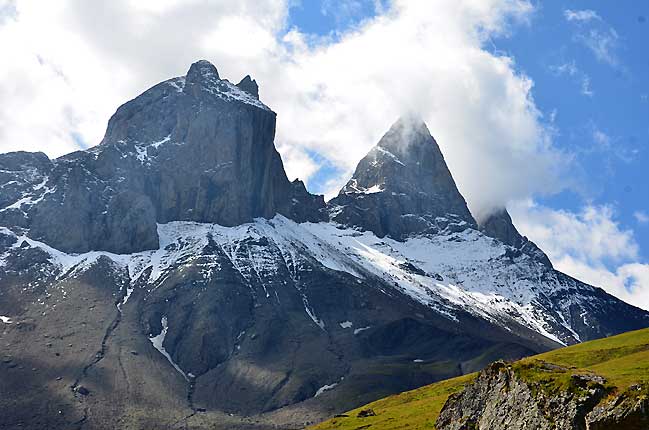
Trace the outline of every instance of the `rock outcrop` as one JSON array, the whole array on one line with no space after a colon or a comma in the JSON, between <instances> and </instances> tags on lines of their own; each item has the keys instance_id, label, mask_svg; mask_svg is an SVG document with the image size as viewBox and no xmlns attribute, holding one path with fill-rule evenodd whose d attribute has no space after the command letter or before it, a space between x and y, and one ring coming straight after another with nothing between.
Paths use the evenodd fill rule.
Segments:
<instances>
[{"instance_id":1,"label":"rock outcrop","mask_svg":"<svg viewBox=\"0 0 649 430\"><path fill-rule=\"evenodd\" d=\"M587 430L642 430L649 429L649 384L634 384L622 393L602 402L591 411L586 418L587 426Z\"/></svg>"},{"instance_id":2,"label":"rock outcrop","mask_svg":"<svg viewBox=\"0 0 649 430\"><path fill-rule=\"evenodd\" d=\"M570 369L544 362L507 364L503 362L495 362L480 372L476 380L460 392L450 396L437 419L436 426L438 430L499 430L522 429L547 430L559 429L566 430L592 430L596 429L619 430L644 430L649 422L649 402L647 398L647 387L634 386L618 394L606 382L604 378L591 373L573 373Z\"/></svg>"}]
</instances>

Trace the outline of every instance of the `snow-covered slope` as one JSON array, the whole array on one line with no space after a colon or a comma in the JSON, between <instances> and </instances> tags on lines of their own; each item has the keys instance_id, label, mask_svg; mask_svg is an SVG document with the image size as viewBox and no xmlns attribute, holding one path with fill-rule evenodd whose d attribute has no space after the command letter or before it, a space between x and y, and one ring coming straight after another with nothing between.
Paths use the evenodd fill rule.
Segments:
<instances>
[{"instance_id":1,"label":"snow-covered slope","mask_svg":"<svg viewBox=\"0 0 649 430\"><path fill-rule=\"evenodd\" d=\"M278 276L280 266L285 266L293 277L314 263L335 271L348 273L360 282L373 282L378 290L393 290L429 307L450 320L455 321L458 309L510 330L517 325L522 325L560 344L571 344L581 341L580 333L585 326L596 330L588 315L596 289L562 275L524 254L515 255L513 248L472 228L459 231L452 227L435 235L421 235L402 241L377 237L374 233L346 227L330 222L299 224L279 215L269 220L261 219L234 227L186 222L175 222L158 225L160 249L125 255L97 252L70 255L23 236L17 238L13 249L26 243L47 253L59 276L70 277L81 273L103 256L126 268L133 283L147 271L147 288L153 289L180 265L196 263L207 279L220 268L218 261L210 261L206 250L210 243L217 243L244 279L256 278L262 281L266 300L277 300L277 292L265 286L263 280ZM321 320L309 305L308 291L303 292L305 312L322 330L337 322ZM241 255L241 246L251 240L265 244ZM0 265L11 251L10 247L0 259ZM123 305L131 294L125 290ZM11 236L11 231L3 228L1 232Z\"/></svg>"}]
</instances>

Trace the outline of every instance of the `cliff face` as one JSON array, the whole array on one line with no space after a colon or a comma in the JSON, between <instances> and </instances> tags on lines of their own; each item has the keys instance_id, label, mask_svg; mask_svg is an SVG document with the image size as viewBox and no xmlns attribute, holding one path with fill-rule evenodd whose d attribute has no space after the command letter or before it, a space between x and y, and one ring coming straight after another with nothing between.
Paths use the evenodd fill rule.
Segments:
<instances>
[{"instance_id":1,"label":"cliff face","mask_svg":"<svg viewBox=\"0 0 649 430\"><path fill-rule=\"evenodd\" d=\"M116 253L128 253L158 248L157 223L176 221L211 222L226 226L240 225L257 217L271 218L279 213L297 221L317 221L323 219L324 198L309 194L300 181L289 183L281 159L274 146L276 114L258 100L257 84L247 76L238 86L220 78L215 66L205 61L198 61L191 66L186 76L162 82L120 107L110 120L103 140L99 146L86 151L80 151L52 161L42 154L9 154L0 156L0 165L6 166L4 176L18 184L13 195L8 195L8 201L24 200L0 212L0 225L11 227L18 225L29 229L29 236L66 252L108 251Z\"/></svg>"},{"instance_id":2,"label":"cliff face","mask_svg":"<svg viewBox=\"0 0 649 430\"><path fill-rule=\"evenodd\" d=\"M509 365L502 362L494 363L481 372L475 381L461 392L451 395L442 410L436 424L438 430L499 430L522 429L549 430L553 429L572 430L612 429L639 430L649 428L649 413L647 395L648 386L633 386L618 394L603 377L588 373L576 373L567 368L539 361L532 363Z\"/></svg>"}]
</instances>

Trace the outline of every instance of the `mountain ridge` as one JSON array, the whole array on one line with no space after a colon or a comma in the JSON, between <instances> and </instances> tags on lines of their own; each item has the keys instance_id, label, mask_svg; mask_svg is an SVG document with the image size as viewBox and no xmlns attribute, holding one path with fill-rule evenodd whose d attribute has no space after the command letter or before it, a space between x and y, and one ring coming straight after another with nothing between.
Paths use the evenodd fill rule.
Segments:
<instances>
[{"instance_id":1,"label":"mountain ridge","mask_svg":"<svg viewBox=\"0 0 649 430\"><path fill-rule=\"evenodd\" d=\"M63 427L112 428L118 416L124 428L158 427L221 420L225 428L255 428L250 417L269 425L291 428L382 396L479 369L495 359L520 357L649 325L649 314L553 269L544 253L517 232L505 211L480 226L472 217L432 136L422 121L407 131L408 118L399 120L361 162L351 180L331 202L310 194L300 180L289 182L274 144L275 114L258 99L258 86L249 76L236 85L220 77L215 66L202 60L192 65L186 76L162 82L118 108L100 145L50 161L44 154L14 153L0 155L0 316L0 340L6 347L0 377L8 383L0 389L0 405L14 413L0 419L0 425L9 428L46 423Z\"/></svg>"}]
</instances>

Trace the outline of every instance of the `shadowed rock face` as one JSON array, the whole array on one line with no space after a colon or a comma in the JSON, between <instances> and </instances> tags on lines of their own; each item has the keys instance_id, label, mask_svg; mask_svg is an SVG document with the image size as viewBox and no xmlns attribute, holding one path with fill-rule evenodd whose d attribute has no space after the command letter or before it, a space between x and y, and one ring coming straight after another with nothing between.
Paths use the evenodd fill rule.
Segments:
<instances>
[{"instance_id":1,"label":"shadowed rock face","mask_svg":"<svg viewBox=\"0 0 649 430\"><path fill-rule=\"evenodd\" d=\"M258 100L257 84L248 76L237 86L219 78L216 68L204 60L191 66L186 76L169 80L157 85L120 107L109 121L105 136L100 145L90 150L77 152L53 161L41 154L11 154L0 156L0 163L11 165L19 177L24 167L34 170L33 177L45 182L18 190L33 196L32 200L0 213L0 225L29 227L31 236L66 252L83 252L97 250L125 253L158 248L156 224L174 221L210 222L233 227L258 217L270 218L279 213L300 221L322 219L323 197L309 195L301 182L289 183L281 159L274 146L275 113Z\"/></svg>"},{"instance_id":2,"label":"shadowed rock face","mask_svg":"<svg viewBox=\"0 0 649 430\"><path fill-rule=\"evenodd\" d=\"M332 219L341 224L360 227L373 232L380 237L389 236L400 241L413 234L435 233L445 229L450 224L457 224L459 229L476 225L463 197L459 192L437 144L422 121L412 117L404 117L397 121L370 152L360 161L352 178L329 204Z\"/></svg>"}]
</instances>

